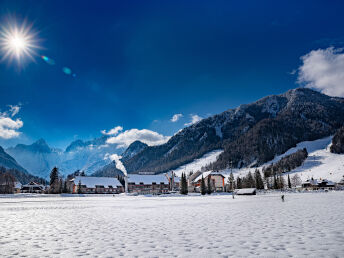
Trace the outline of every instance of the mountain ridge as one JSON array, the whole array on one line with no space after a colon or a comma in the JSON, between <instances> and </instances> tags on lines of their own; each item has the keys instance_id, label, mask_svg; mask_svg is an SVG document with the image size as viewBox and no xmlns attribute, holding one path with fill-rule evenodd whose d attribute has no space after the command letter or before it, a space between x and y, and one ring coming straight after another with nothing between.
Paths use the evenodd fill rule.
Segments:
<instances>
[{"instance_id":1,"label":"mountain ridge","mask_svg":"<svg viewBox=\"0 0 344 258\"><path fill-rule=\"evenodd\" d=\"M267 96L249 104L243 104L236 108L227 110L221 113L202 120L197 123L183 129L163 145L148 147L124 163L129 173L135 173L141 171L150 171L159 173L174 169L199 157L210 151L220 148L224 149L218 160L211 165L213 169L222 169L229 166L230 159L237 167L259 164L286 150L301 141L315 139L327 136L334 133L344 122L344 98L331 97L307 88L297 88L278 95ZM259 140L259 134L263 137L263 141ZM251 142L245 141L245 138L249 138ZM236 151L230 151L230 147Z\"/></svg>"}]
</instances>

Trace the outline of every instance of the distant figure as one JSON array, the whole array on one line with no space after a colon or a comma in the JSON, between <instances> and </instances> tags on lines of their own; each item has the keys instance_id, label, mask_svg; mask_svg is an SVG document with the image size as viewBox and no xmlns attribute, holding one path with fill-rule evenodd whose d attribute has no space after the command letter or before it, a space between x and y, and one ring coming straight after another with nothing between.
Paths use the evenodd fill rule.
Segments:
<instances>
[{"instance_id":1,"label":"distant figure","mask_svg":"<svg viewBox=\"0 0 344 258\"><path fill-rule=\"evenodd\" d=\"M284 195L281 196L282 202L284 202Z\"/></svg>"},{"instance_id":2,"label":"distant figure","mask_svg":"<svg viewBox=\"0 0 344 258\"><path fill-rule=\"evenodd\" d=\"M232 196L232 198L235 199L235 196L233 195L235 195L233 191Z\"/></svg>"}]
</instances>

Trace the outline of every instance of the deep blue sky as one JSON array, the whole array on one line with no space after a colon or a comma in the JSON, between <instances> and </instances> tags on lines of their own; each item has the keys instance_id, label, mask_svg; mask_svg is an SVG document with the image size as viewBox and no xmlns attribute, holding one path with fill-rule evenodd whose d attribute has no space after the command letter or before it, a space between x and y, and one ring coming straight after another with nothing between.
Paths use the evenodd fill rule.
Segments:
<instances>
[{"instance_id":1,"label":"deep blue sky","mask_svg":"<svg viewBox=\"0 0 344 258\"><path fill-rule=\"evenodd\" d=\"M0 63L0 109L5 110L7 105L23 103L19 116L24 123L21 137L14 140L0 140L0 145L9 145L19 142L30 142L42 137L52 146L64 147L75 138L86 139L99 136L101 130L120 125L127 129L136 128L140 129L147 128L166 135L171 135L190 121L189 114L197 114L204 117L253 101L266 95L281 93L296 86L296 75L289 74L300 65L300 57L313 49L343 46L344 5L339 1L263 1L72 1L0 1L0 20L4 21L9 15L20 21L24 18L34 23L34 29L38 30L42 48L38 53L55 59L56 65L51 67L37 57L35 62L26 62L24 68L18 69L15 64ZM76 78L61 73L61 66L68 66L77 74ZM176 113L184 113L184 118L173 124L168 120Z\"/></svg>"}]
</instances>

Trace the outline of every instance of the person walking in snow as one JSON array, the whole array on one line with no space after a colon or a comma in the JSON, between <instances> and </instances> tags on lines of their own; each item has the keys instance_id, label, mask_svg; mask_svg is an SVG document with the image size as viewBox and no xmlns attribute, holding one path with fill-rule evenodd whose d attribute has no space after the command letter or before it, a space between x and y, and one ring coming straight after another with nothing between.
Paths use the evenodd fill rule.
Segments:
<instances>
[{"instance_id":1,"label":"person walking in snow","mask_svg":"<svg viewBox=\"0 0 344 258\"><path fill-rule=\"evenodd\" d=\"M284 195L281 196L282 202L284 202Z\"/></svg>"}]
</instances>

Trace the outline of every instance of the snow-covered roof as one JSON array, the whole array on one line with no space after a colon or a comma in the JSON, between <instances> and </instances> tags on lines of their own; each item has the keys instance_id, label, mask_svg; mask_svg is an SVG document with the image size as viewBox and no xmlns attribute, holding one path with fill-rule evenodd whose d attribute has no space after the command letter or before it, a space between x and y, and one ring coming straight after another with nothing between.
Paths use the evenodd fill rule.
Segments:
<instances>
[{"instance_id":1,"label":"snow-covered roof","mask_svg":"<svg viewBox=\"0 0 344 258\"><path fill-rule=\"evenodd\" d=\"M39 187L44 188L44 185L34 182L30 182L27 184L21 186L24 187Z\"/></svg>"},{"instance_id":2,"label":"snow-covered roof","mask_svg":"<svg viewBox=\"0 0 344 258\"><path fill-rule=\"evenodd\" d=\"M309 179L305 181L301 184L303 185L308 184L315 186L319 186L318 185L325 183L325 184L330 186L331 185L335 185L335 183L326 179Z\"/></svg>"},{"instance_id":3,"label":"snow-covered roof","mask_svg":"<svg viewBox=\"0 0 344 258\"><path fill-rule=\"evenodd\" d=\"M205 178L209 175L213 175L216 176L216 175L224 177L223 174L219 173L220 172L209 171L208 172L204 172L194 179L193 182L197 182L202 179L202 174L204 179Z\"/></svg>"},{"instance_id":4,"label":"snow-covered roof","mask_svg":"<svg viewBox=\"0 0 344 258\"><path fill-rule=\"evenodd\" d=\"M94 188L97 186L103 186L106 188L108 188L110 186L114 187L114 188L118 186L122 186L122 185L117 178L109 177L95 177L81 176L77 176L71 181L74 181L74 184L78 185L80 180L82 186L83 185L84 185L89 188Z\"/></svg>"},{"instance_id":5,"label":"snow-covered roof","mask_svg":"<svg viewBox=\"0 0 344 258\"><path fill-rule=\"evenodd\" d=\"M139 184L141 183L146 184L152 184L153 182L157 184L163 183L168 184L169 182L165 174L148 175L136 174L129 174L128 177L128 183L132 183Z\"/></svg>"},{"instance_id":6,"label":"snow-covered roof","mask_svg":"<svg viewBox=\"0 0 344 258\"><path fill-rule=\"evenodd\" d=\"M237 189L235 192L240 195L241 194L253 194L256 190L256 188L245 188L241 189Z\"/></svg>"}]
</instances>

